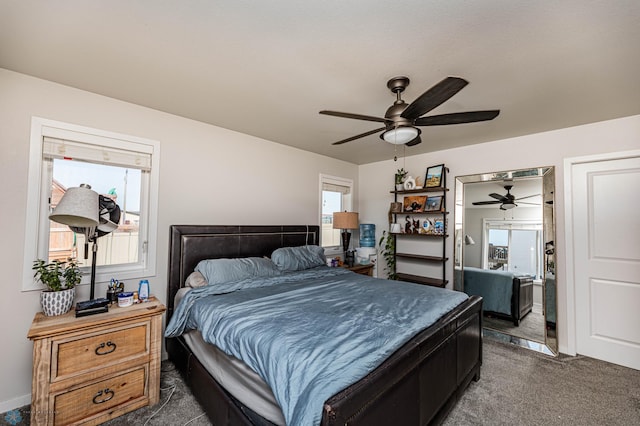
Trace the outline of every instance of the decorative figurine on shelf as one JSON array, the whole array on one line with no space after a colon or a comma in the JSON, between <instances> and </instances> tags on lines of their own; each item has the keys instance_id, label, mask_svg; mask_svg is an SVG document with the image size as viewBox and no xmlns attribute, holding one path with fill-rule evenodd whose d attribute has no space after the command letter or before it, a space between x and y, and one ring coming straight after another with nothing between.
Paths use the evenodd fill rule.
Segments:
<instances>
[{"instance_id":1,"label":"decorative figurine on shelf","mask_svg":"<svg viewBox=\"0 0 640 426\"><path fill-rule=\"evenodd\" d=\"M421 180L421 176L420 178L419 176L415 178L415 189L422 189L423 185L422 187Z\"/></svg>"},{"instance_id":2,"label":"decorative figurine on shelf","mask_svg":"<svg viewBox=\"0 0 640 426\"><path fill-rule=\"evenodd\" d=\"M415 219L413 222L412 233L417 234L419 233L420 225L419 220Z\"/></svg>"},{"instance_id":3,"label":"decorative figurine on shelf","mask_svg":"<svg viewBox=\"0 0 640 426\"><path fill-rule=\"evenodd\" d=\"M403 184L404 191L405 190L411 190L415 189L415 180L412 176L408 176L405 180Z\"/></svg>"},{"instance_id":4,"label":"decorative figurine on shelf","mask_svg":"<svg viewBox=\"0 0 640 426\"><path fill-rule=\"evenodd\" d=\"M423 230L424 229L426 234L434 234L434 229L435 223L434 225L433 219L425 219L423 226Z\"/></svg>"},{"instance_id":5,"label":"decorative figurine on shelf","mask_svg":"<svg viewBox=\"0 0 640 426\"><path fill-rule=\"evenodd\" d=\"M425 219L422 226L420 227L419 232L421 234L427 234L428 226L429 228L429 223L428 219Z\"/></svg>"},{"instance_id":6,"label":"decorative figurine on shelf","mask_svg":"<svg viewBox=\"0 0 640 426\"><path fill-rule=\"evenodd\" d=\"M406 234L410 234L411 232L411 227L412 225L411 220L409 216L406 216L405 221L405 232Z\"/></svg>"}]
</instances>

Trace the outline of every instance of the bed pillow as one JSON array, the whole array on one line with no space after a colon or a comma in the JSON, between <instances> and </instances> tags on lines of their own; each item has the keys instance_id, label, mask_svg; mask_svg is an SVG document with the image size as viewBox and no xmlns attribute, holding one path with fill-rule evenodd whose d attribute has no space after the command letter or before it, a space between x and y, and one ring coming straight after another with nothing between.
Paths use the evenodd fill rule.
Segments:
<instances>
[{"instance_id":1,"label":"bed pillow","mask_svg":"<svg viewBox=\"0 0 640 426\"><path fill-rule=\"evenodd\" d=\"M196 288L205 286L208 284L205 278L200 272L194 271L189 275L185 281L185 287Z\"/></svg>"},{"instance_id":2,"label":"bed pillow","mask_svg":"<svg viewBox=\"0 0 640 426\"><path fill-rule=\"evenodd\" d=\"M326 265L326 260L324 252L324 249L316 245L305 245L307 246L291 247L286 247L277 249L271 254L271 259L280 271L298 271L313 268L319 266Z\"/></svg>"},{"instance_id":3,"label":"bed pillow","mask_svg":"<svg viewBox=\"0 0 640 426\"><path fill-rule=\"evenodd\" d=\"M280 274L279 270L271 260L265 258L249 257L250 258L216 259L209 259L200 261L194 271L201 273L207 281L208 285L212 285L243 280L244 279L255 277L272 277Z\"/></svg>"}]
</instances>

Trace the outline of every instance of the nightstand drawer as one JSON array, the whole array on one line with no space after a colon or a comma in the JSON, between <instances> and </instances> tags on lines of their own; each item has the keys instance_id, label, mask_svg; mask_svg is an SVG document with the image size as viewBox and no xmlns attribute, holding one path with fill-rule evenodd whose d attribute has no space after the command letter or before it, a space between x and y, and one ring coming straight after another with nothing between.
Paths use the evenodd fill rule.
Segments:
<instances>
[{"instance_id":1,"label":"nightstand drawer","mask_svg":"<svg viewBox=\"0 0 640 426\"><path fill-rule=\"evenodd\" d=\"M54 403L54 425L68 424L88 417L136 399L145 398L145 367L141 368L94 383L56 396Z\"/></svg>"},{"instance_id":2,"label":"nightstand drawer","mask_svg":"<svg viewBox=\"0 0 640 426\"><path fill-rule=\"evenodd\" d=\"M136 326L113 330L86 337L86 335L76 339L62 342L54 346L54 351L57 351L57 369L52 369L52 380L71 374L81 374L86 371L110 365L137 356L144 356L148 351L149 332L147 324L143 323Z\"/></svg>"}]
</instances>

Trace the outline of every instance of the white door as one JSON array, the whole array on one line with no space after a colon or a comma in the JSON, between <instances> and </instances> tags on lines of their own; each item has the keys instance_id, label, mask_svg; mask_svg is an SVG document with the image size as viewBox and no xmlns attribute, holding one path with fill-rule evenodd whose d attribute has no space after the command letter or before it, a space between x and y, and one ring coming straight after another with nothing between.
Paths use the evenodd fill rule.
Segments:
<instances>
[{"instance_id":1,"label":"white door","mask_svg":"<svg viewBox=\"0 0 640 426\"><path fill-rule=\"evenodd\" d=\"M640 370L640 156L572 164L572 232L574 253L573 268L575 290L576 346L577 353Z\"/></svg>"}]
</instances>

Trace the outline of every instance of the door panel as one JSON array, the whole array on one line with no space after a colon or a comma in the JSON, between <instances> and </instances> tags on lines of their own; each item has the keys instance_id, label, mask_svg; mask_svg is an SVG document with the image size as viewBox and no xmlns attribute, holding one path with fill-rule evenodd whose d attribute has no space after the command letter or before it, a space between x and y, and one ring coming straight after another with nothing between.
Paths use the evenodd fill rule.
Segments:
<instances>
[{"instance_id":1,"label":"door panel","mask_svg":"<svg viewBox=\"0 0 640 426\"><path fill-rule=\"evenodd\" d=\"M575 282L576 322L576 348L578 353L640 370L640 267L640 214L640 200L634 194L640 186L640 157L630 158L575 164L572 169L573 201L572 209Z\"/></svg>"}]
</instances>

